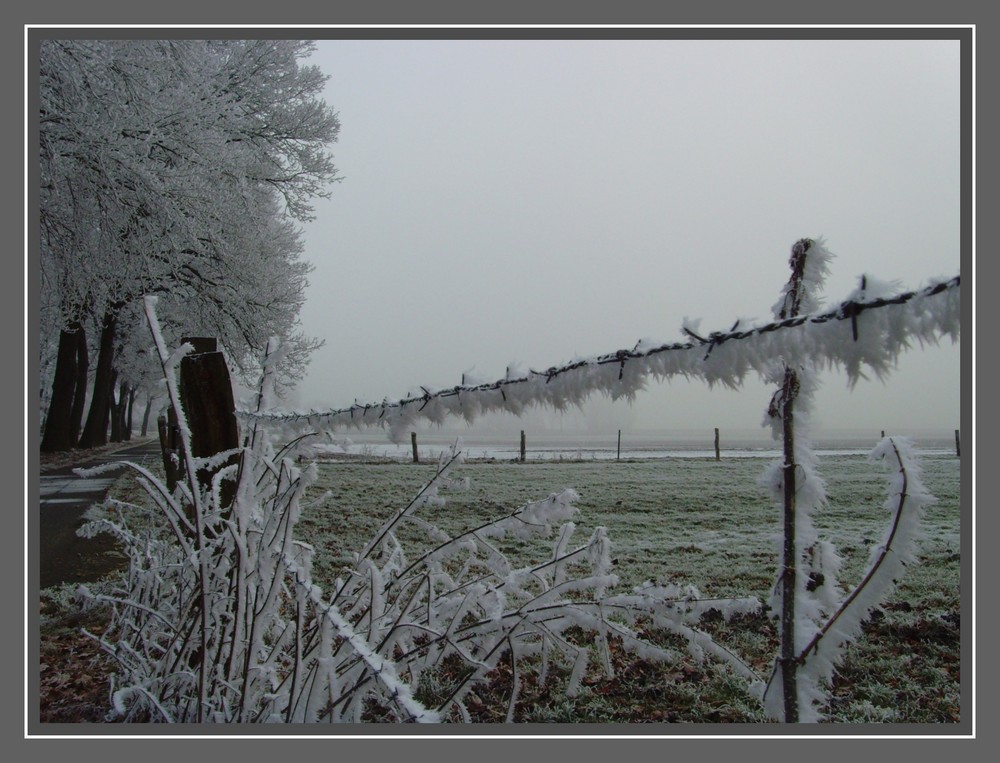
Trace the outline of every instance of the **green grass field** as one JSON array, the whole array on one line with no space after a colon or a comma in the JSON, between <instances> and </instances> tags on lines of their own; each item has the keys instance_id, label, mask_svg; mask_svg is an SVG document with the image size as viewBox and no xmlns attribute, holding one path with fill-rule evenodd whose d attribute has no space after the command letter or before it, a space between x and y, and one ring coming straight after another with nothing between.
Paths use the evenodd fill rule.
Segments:
<instances>
[{"instance_id":1,"label":"green grass field","mask_svg":"<svg viewBox=\"0 0 1000 763\"><path fill-rule=\"evenodd\" d=\"M445 507L423 510L420 516L453 534L568 487L580 493L577 538L582 544L597 525L608 528L623 592L647 580L695 584L705 596L755 596L766 603L776 574L781 513L757 482L768 460L748 458L717 461L685 458L627 462L466 463L454 473L471 479L469 491L448 494ZM826 719L840 723L952 723L960 720L960 552L959 459L935 455L923 459L924 483L939 502L927 509L920 561L867 623L862 638L850 648L835 680ZM547 686L526 691L515 718L528 722L759 722L765 719L738 679L720 666L688 664L660 666L622 656L613 679L592 676L586 692L570 702ZM312 496L329 491L328 499L303 511L297 534L315 547L314 580L323 587L330 585L352 551L359 550L386 518L402 507L434 474L434 465L336 463L323 463ZM882 467L856 455L821 458L818 468L827 485L828 505L814 516L821 536L833 541L844 560L840 583L851 587L859 579L871 547L883 540L889 518L884 508L886 476ZM708 616L702 626L761 672L767 672L777 648L776 628L766 615L727 622ZM503 549L514 560L541 560L548 552L545 542L507 544ZM498 676L477 720L498 720L491 713L505 711L502 674ZM415 531L404 538L418 548L422 535Z\"/></svg>"}]
</instances>

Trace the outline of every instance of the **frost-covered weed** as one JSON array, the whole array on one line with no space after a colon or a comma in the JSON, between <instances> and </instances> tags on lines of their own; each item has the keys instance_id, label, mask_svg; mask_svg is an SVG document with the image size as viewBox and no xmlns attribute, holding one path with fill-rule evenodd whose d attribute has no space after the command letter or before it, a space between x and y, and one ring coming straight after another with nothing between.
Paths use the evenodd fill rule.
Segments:
<instances>
[{"instance_id":1,"label":"frost-covered weed","mask_svg":"<svg viewBox=\"0 0 1000 763\"><path fill-rule=\"evenodd\" d=\"M794 653L798 669L796 673L799 719L806 722L822 720L821 709L829 700L829 692L836 667L842 660L846 647L858 638L866 619L898 585L908 566L916 562L923 508L936 501L923 486L920 466L908 441L902 438L886 438L872 451L871 460L885 460L889 470L888 495L883 506L887 513L887 523L881 541L872 544L864 571L854 589L844 593L837 578L841 560L832 543L820 540L814 528L800 521L806 532L798 545L799 573L797 581ZM777 659L762 701L772 717L783 719L781 699L783 695L782 673ZM778 583L770 607L776 618L782 611ZM823 565L817 564L815 549L821 543L825 543Z\"/></svg>"},{"instance_id":2,"label":"frost-covered weed","mask_svg":"<svg viewBox=\"0 0 1000 763\"><path fill-rule=\"evenodd\" d=\"M574 539L577 493L567 489L455 534L445 532L420 512L444 505L441 493L466 487L467 481L451 477L462 456L457 447L408 505L391 516L353 557L327 593L312 580L313 547L295 536L307 487L317 478L315 464L300 470L289 451L275 456L266 433L255 427L239 454L239 464L222 468L207 488L190 478L172 493L154 475L133 464L153 504L150 508L112 500L85 532L112 531L124 546L130 568L120 584L108 592L81 590L83 597L112 608L111 625L97 640L117 664L112 713L123 721L284 723L471 720L468 699L501 663L509 664L512 686L505 720L513 720L521 685L530 671L542 683L551 671L567 672L566 695L576 695L596 653L597 666L611 674L610 640L647 660L675 660L680 654L643 639L634 627L640 621L683 637L689 659L717 658L752 679L754 671L695 627L704 607L694 586L645 585L628 594L616 593L609 534L599 526L583 544ZM513 565L503 551L506 539L550 538L549 554L526 565ZM149 302L148 311L185 442L189 436L171 374L180 354L167 355ZM415 528L432 543L414 554L402 542L404 527ZM276 350L270 347L262 383L261 404L271 396ZM760 603L750 598L714 604L734 613L758 608ZM221 481L237 482L232 506L220 505ZM205 462L187 456L187 475L194 475ZM434 701L430 706L416 698L417 688Z\"/></svg>"},{"instance_id":3,"label":"frost-covered weed","mask_svg":"<svg viewBox=\"0 0 1000 763\"><path fill-rule=\"evenodd\" d=\"M849 711L853 717L858 718L860 723L887 723L897 721L898 719L897 711L893 708L875 705L869 700L864 700L850 704Z\"/></svg>"},{"instance_id":4,"label":"frost-covered weed","mask_svg":"<svg viewBox=\"0 0 1000 763\"><path fill-rule=\"evenodd\" d=\"M832 542L818 534L812 516L826 504L825 489L805 438L763 480L777 497L796 472L799 504L783 567L771 604L791 627L766 686L751 667L696 626L708 607L696 588L649 580L629 594L611 593L617 585L606 528L597 527L582 546L573 541L576 492L568 489L452 535L419 512L443 504L439 491L455 487L449 472L462 459L456 449L409 505L393 516L350 559L328 595L312 579L313 547L294 537L306 489L316 476L315 465L300 469L290 457L275 456L262 430L256 426L237 467L222 468L209 490L191 480L171 494L149 474L140 475L163 521L158 532L138 533L129 521L98 521L124 540L131 565L122 591L95 597L115 608L115 618L100 641L121 668L113 708L125 720L273 722L356 721L372 718L402 721L471 720L469 703L476 687L508 660L511 688L505 720L513 720L527 669L543 684L551 672L568 671L566 697L578 694L592 658L612 676L612 642L648 661L675 661L677 652L642 638L637 623L681 638L688 659L716 658L735 669L773 718L783 719L789 696L796 695L801 720L818 720L838 659L914 555L921 511L932 500L921 485L919 467L906 441L888 437L872 455L892 462L889 496L890 528L872 554L861 582L845 596L837 580L842 561ZM771 405L771 420L791 426L782 413L803 390L808 401L818 364L840 365L855 383L865 366L881 377L910 342L958 336L958 278L895 298L883 297L884 288L868 282L832 313L799 317L798 307L813 311L829 254L820 243L804 240L795 247L815 250L776 306L778 321L755 329L699 335L694 324L683 329L695 342L659 346L641 341L634 349L527 374L513 367L497 382L415 394L404 400L327 412L287 416L270 411L268 370L253 421L319 428L385 425L396 437L418 417L437 422L457 413L469 421L491 409L519 413L532 404L564 408L597 392L630 399L650 379L683 375L736 387L750 370L776 382L782 369L786 392ZM513 565L502 542L540 535L552 537L546 558ZM185 442L191 440L172 379L182 352L167 356L149 301L147 309ZM730 614L753 612L759 605L750 598L711 605ZM414 554L404 530L417 530L432 541L431 548ZM238 490L232 506L221 506L219 484L234 479ZM712 538L681 548L700 555L712 548ZM436 701L430 707L417 699L415 686ZM186 457L188 475L207 464Z\"/></svg>"},{"instance_id":5,"label":"frost-covered weed","mask_svg":"<svg viewBox=\"0 0 1000 763\"><path fill-rule=\"evenodd\" d=\"M761 480L784 515L779 571L769 606L782 625L780 650L761 698L767 712L774 718L791 722L820 720L819 708L826 702L834 672L846 645L858 637L864 619L896 585L906 566L915 561L923 507L936 501L924 488L919 465L910 442L904 438L885 437L871 453L872 460L883 460L890 465L888 496L884 505L890 516L884 540L872 548L866 572L851 592L844 594L838 581L842 560L834 544L818 533L813 517L826 508L826 486L819 474L809 438L812 401L818 383L817 362L811 358L792 360L786 357L775 362L768 379L778 387L764 419L784 446L784 458L770 467ZM790 262L793 274L774 309L776 319L795 318L801 309L808 312L819 309L818 296L832 255L821 245L805 238L794 246ZM863 355L855 324L853 334L859 355ZM859 366L848 363L848 370L856 378Z\"/></svg>"}]
</instances>

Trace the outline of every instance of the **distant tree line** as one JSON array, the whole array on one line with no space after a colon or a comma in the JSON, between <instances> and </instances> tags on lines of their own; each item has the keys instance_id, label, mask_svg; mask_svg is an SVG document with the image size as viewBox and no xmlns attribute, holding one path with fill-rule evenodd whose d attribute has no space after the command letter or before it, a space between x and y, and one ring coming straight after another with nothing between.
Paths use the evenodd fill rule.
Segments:
<instances>
[{"instance_id":1,"label":"distant tree line","mask_svg":"<svg viewBox=\"0 0 1000 763\"><path fill-rule=\"evenodd\" d=\"M141 310L142 295L157 294L162 327L175 347L180 336L217 336L232 368L252 378L269 337L278 336L289 349L282 372L286 384L301 377L310 354L321 342L302 333L298 321L311 264L301 259L303 246L298 222L312 219L312 199L329 196L331 183L339 179L329 149L339 133L339 117L320 96L327 77L316 67L302 63L313 50L312 42L291 40L46 40L39 47L40 396L42 415L42 452L97 446L131 436L135 401L145 399L144 431L159 386L158 364Z\"/></svg>"}]
</instances>

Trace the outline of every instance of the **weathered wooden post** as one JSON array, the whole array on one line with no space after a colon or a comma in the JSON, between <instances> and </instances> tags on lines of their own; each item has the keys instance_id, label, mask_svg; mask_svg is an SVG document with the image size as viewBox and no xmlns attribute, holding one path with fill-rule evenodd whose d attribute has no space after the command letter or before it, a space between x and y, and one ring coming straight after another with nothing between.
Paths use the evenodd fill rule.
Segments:
<instances>
[{"instance_id":1,"label":"weathered wooden post","mask_svg":"<svg viewBox=\"0 0 1000 763\"><path fill-rule=\"evenodd\" d=\"M960 430L956 429L955 432L955 438L956 456L960 458Z\"/></svg>"},{"instance_id":2,"label":"weathered wooden post","mask_svg":"<svg viewBox=\"0 0 1000 763\"><path fill-rule=\"evenodd\" d=\"M239 432L235 412L235 403L228 367L223 353L217 350L216 338L182 337L182 343L190 343L195 350L181 359L179 370L179 392L191 437L191 455L195 458L207 458L239 447ZM199 469L195 478L204 489L210 487L213 475L223 468L237 463L239 455L234 453L229 459L210 468ZM235 480L226 480L221 487L221 508L229 506L235 496Z\"/></svg>"},{"instance_id":3,"label":"weathered wooden post","mask_svg":"<svg viewBox=\"0 0 1000 763\"><path fill-rule=\"evenodd\" d=\"M417 442L417 436L416 432L411 432L412 458L414 464L419 463L418 447Z\"/></svg>"},{"instance_id":4,"label":"weathered wooden post","mask_svg":"<svg viewBox=\"0 0 1000 763\"><path fill-rule=\"evenodd\" d=\"M716 461L720 461L720 441L719 428L714 428L714 437L715 459Z\"/></svg>"},{"instance_id":5,"label":"weathered wooden post","mask_svg":"<svg viewBox=\"0 0 1000 763\"><path fill-rule=\"evenodd\" d=\"M617 451L617 460L620 460L621 446L621 431L619 428L618 432Z\"/></svg>"},{"instance_id":6,"label":"weathered wooden post","mask_svg":"<svg viewBox=\"0 0 1000 763\"><path fill-rule=\"evenodd\" d=\"M525 431L521 429L520 434L520 461L523 463L526 459L526 444Z\"/></svg>"}]
</instances>

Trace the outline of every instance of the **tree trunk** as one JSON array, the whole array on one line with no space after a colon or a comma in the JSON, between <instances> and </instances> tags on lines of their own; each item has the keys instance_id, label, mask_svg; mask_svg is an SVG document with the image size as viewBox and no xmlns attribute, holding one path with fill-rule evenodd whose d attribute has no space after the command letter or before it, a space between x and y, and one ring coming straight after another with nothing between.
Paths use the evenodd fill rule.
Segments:
<instances>
[{"instance_id":1,"label":"tree trunk","mask_svg":"<svg viewBox=\"0 0 1000 763\"><path fill-rule=\"evenodd\" d=\"M117 396L114 392L117 381L112 386L112 396L110 404L110 424L111 422L110 442L119 442L123 441L122 424L124 416L123 412L125 401L125 396L124 391L125 383L118 384ZM115 380L117 380L118 372L114 371Z\"/></svg>"},{"instance_id":2,"label":"tree trunk","mask_svg":"<svg viewBox=\"0 0 1000 763\"><path fill-rule=\"evenodd\" d=\"M110 310L105 316L101 334L97 365L95 373L94 389L89 411L79 445L82 448L91 448L106 445L108 441L108 427L111 410L115 378L113 364L117 319L117 314Z\"/></svg>"},{"instance_id":3,"label":"tree trunk","mask_svg":"<svg viewBox=\"0 0 1000 763\"><path fill-rule=\"evenodd\" d=\"M52 395L46 419L44 432L40 447L41 452L54 452L70 450L75 443L72 437L72 428L71 419L74 403L74 391L77 375L77 336L71 328L60 331L56 363L52 387Z\"/></svg>"},{"instance_id":4,"label":"tree trunk","mask_svg":"<svg viewBox=\"0 0 1000 763\"><path fill-rule=\"evenodd\" d=\"M134 404L137 392L137 388L133 385L128 389L128 401L126 414L123 427L124 440L130 441L133 427L133 418Z\"/></svg>"},{"instance_id":5,"label":"tree trunk","mask_svg":"<svg viewBox=\"0 0 1000 763\"><path fill-rule=\"evenodd\" d=\"M141 436L146 437L148 433L148 427L149 419L152 409L152 405L154 398L152 395L148 395L144 411L141 428Z\"/></svg>"},{"instance_id":6,"label":"tree trunk","mask_svg":"<svg viewBox=\"0 0 1000 763\"><path fill-rule=\"evenodd\" d=\"M89 350L84 326L80 325L77 334L77 368L76 387L73 402L71 421L71 437L74 444L79 441L85 407L88 384L89 362Z\"/></svg>"}]
</instances>

